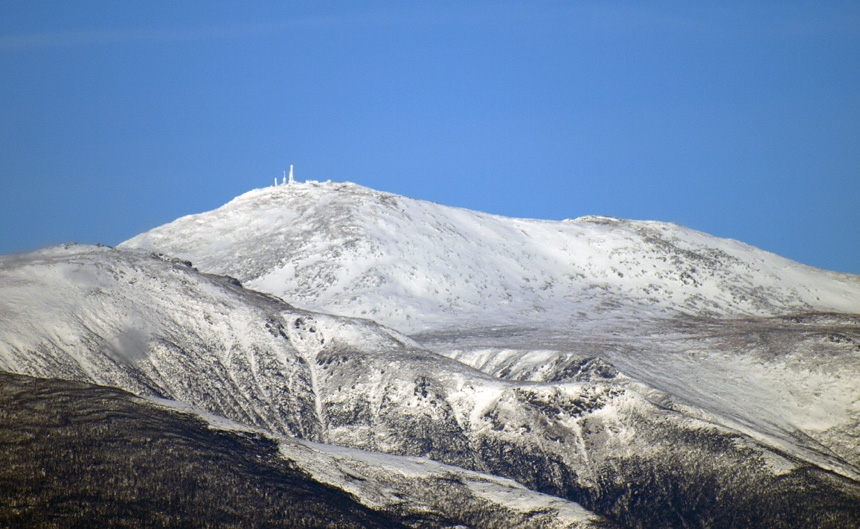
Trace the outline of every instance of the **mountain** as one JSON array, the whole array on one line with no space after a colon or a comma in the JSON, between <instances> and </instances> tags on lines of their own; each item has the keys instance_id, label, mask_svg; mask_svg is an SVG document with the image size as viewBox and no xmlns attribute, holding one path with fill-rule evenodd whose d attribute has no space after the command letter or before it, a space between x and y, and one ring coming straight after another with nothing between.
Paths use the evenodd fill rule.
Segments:
<instances>
[{"instance_id":1,"label":"mountain","mask_svg":"<svg viewBox=\"0 0 860 529\"><path fill-rule=\"evenodd\" d=\"M306 308L374 320L407 333L493 326L577 326L584 320L617 316L628 321L636 315L767 316L813 311L860 313L860 277L808 267L733 240L721 239L672 224L591 216L565 221L513 219L416 200L347 183L308 183L253 189L214 211L183 217L124 242L119 247L155 251L190 260L204 272L234 276L250 288L269 293Z\"/></svg>"},{"instance_id":2,"label":"mountain","mask_svg":"<svg viewBox=\"0 0 860 529\"><path fill-rule=\"evenodd\" d=\"M372 318L402 331L435 352L460 361L487 374L507 380L550 382L606 363L671 400L673 406L699 410L711 421L751 436L771 446L851 477L860 472L860 371L860 277L808 267L736 241L717 238L673 224L589 216L570 221L511 219L407 198L346 183L309 183L255 189L210 212L184 217L122 243L121 248L155 250L191 260L203 271L236 276L247 286L324 312Z\"/></svg>"},{"instance_id":3,"label":"mountain","mask_svg":"<svg viewBox=\"0 0 860 529\"><path fill-rule=\"evenodd\" d=\"M398 516L395 521L416 526L485 525L520 519L525 527L615 523L627 527L846 527L860 523L860 475L855 464L856 420L837 406L831 418L818 412L807 414L825 422L831 448L802 442L781 430L761 432L755 420L769 415L744 406L734 422L659 388L671 381L690 381L689 363L710 358L717 367L734 366L728 381L756 392L740 374L745 366L764 377L774 373L766 356L776 351L765 343L748 356L738 338L715 326L698 350L674 362L668 352L652 351L654 332L612 342L602 333L589 345L599 356L532 348L567 335L542 334L544 342L522 347L521 335L505 329L425 335L427 344L462 344L459 361L452 349L442 356L413 339L369 320L340 317L296 308L275 297L246 289L236 279L202 273L186 262L156 254L92 246L68 245L22 255L0 257L0 371L115 387L181 409L187 405L218 422L223 417L282 440L277 450L305 474L286 473L267 442L259 441L264 466L241 465L255 480L272 472L349 492L357 504L343 503L348 516ZM12 402L33 402L3 427L14 445L42 440L32 431L101 443L103 429L117 426L128 443L137 443L125 424L98 407L123 403L117 417L155 417L131 397L79 385L15 381ZM796 315L794 320L751 319L739 337L752 340L758 333L776 337L791 350L792 336L832 345L827 351L841 359L856 346L858 322L852 315ZM247 442L203 435L195 418L144 428L143 439L176 438L178 428L196 442L189 456L216 451L226 457L248 458ZM831 369L827 359L809 365L804 351L778 363L789 368L767 387L843 393L839 406L856 404L854 378L796 386L797 375L808 365ZM689 330L686 317L659 325L668 343L699 342L706 321ZM632 377L609 360L638 344L646 345L627 363L638 372ZM433 494L409 493L413 479L445 494L434 505ZM515 354L482 349L492 339L514 346ZM699 389L707 398L715 383L707 374ZM57 406L56 421L37 410ZM244 446L233 457L218 446ZM234 477L212 477L215 490ZM37 421L27 434L12 426ZM500 479L509 477L538 495ZM39 469L25 459L14 464ZM393 455L422 458L394 461ZM455 520L455 511L474 518Z\"/></svg>"}]
</instances>

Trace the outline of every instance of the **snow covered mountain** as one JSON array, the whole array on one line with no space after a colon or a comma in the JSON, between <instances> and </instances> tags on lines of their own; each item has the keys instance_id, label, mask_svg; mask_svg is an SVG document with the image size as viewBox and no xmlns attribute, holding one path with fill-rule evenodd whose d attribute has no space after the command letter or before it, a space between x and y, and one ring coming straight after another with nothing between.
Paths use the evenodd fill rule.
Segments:
<instances>
[{"instance_id":1,"label":"snow covered mountain","mask_svg":"<svg viewBox=\"0 0 860 529\"><path fill-rule=\"evenodd\" d=\"M589 369L589 359L603 360L679 405L706 413L709 419L817 464L853 476L860 468L860 368L860 277L812 268L735 241L717 238L673 224L590 217L564 222L505 218L384 193L349 183L310 183L255 189L213 211L185 217L124 242L120 247L152 249L190 259L204 271L234 275L249 286L325 312L369 317L407 333L433 351L461 361L488 374L510 380L550 381L572 369Z\"/></svg>"},{"instance_id":2,"label":"snow covered mountain","mask_svg":"<svg viewBox=\"0 0 860 529\"><path fill-rule=\"evenodd\" d=\"M721 239L672 224L589 216L568 222L505 218L380 192L349 183L308 183L255 189L212 211L184 217L128 240L119 247L145 249L191 260L202 271L233 276L251 288L270 293L306 308L357 317L367 317L407 333L482 326L577 325L583 320L616 314L627 320L636 315L760 316L813 311L860 313L860 277L811 268L733 240Z\"/></svg>"},{"instance_id":3,"label":"snow covered mountain","mask_svg":"<svg viewBox=\"0 0 860 529\"><path fill-rule=\"evenodd\" d=\"M508 370L497 369L502 362L476 358L477 349L463 347L463 358L476 367L434 353L406 336L368 320L343 318L297 309L274 297L247 290L233 279L200 273L186 263L161 256L101 247L71 245L0 259L0 371L114 386L153 399L169 399L249 426L323 445L285 443L281 451L318 481L346 490L373 510L400 494L405 513L429 499L396 492L408 480L454 480L446 493L475 505L476 516L517 508L525 527L543 527L569 516L581 516L570 523L601 524L600 518L586 513L573 502L626 527L755 527L848 526L860 522L860 474L854 464L834 451L805 451L788 437L775 437L787 444L778 448L771 440L726 426L721 418L648 384L647 375L659 381L645 361L632 364L643 371L635 380L601 358L556 354L540 369L531 349L508 358ZM561 503L512 488L493 476L510 478L532 490L561 498ZM450 468L420 460L393 460L372 453L430 458ZM856 333L856 322L848 321L840 335L849 346ZM684 367L682 362L660 366L673 381ZM388 483L383 492L361 481ZM659 363L646 349L642 357Z\"/></svg>"}]
</instances>

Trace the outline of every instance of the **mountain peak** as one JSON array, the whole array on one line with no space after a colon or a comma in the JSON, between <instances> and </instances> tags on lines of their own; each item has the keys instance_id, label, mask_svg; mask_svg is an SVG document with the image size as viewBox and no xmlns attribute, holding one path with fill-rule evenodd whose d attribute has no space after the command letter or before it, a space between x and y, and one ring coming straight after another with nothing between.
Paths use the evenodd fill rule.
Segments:
<instances>
[{"instance_id":1,"label":"mountain peak","mask_svg":"<svg viewBox=\"0 0 860 529\"><path fill-rule=\"evenodd\" d=\"M602 216L584 216L569 222L508 218L381 192L349 182L309 182L255 189L212 211L184 217L122 243L122 247L157 251L190 260L203 271L236 277L251 288L278 295L297 305L351 316L368 317L405 331L468 325L520 325L551 321L559 324L619 312L626 314L767 315L810 310L860 312L860 278L811 268L736 241L718 238L671 223L626 220Z\"/></svg>"}]
</instances>

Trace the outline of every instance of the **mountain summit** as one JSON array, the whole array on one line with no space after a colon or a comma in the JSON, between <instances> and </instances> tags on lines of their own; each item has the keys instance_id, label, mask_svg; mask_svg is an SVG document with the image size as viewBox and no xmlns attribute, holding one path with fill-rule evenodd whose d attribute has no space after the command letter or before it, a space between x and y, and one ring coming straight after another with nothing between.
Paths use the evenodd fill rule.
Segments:
<instances>
[{"instance_id":1,"label":"mountain summit","mask_svg":"<svg viewBox=\"0 0 860 529\"><path fill-rule=\"evenodd\" d=\"M409 333L433 329L506 325L561 324L614 314L632 315L765 316L804 311L830 311L860 313L860 277L812 268L736 241L715 237L674 224L590 216L561 221L508 218L380 192L351 183L308 182L251 190L213 211L184 217L123 242L119 247L156 251L190 260L203 271L236 277L250 288L274 294L300 306L357 317L367 317Z\"/></svg>"}]
</instances>

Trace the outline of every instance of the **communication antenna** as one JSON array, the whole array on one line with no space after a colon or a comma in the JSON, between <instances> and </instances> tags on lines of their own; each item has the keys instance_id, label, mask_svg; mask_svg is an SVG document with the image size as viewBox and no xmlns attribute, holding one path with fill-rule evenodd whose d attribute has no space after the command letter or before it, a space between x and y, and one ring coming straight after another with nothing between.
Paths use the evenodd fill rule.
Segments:
<instances>
[{"instance_id":1,"label":"communication antenna","mask_svg":"<svg viewBox=\"0 0 860 529\"><path fill-rule=\"evenodd\" d=\"M294 182L294 172L292 163L290 167L289 180L289 184L293 184Z\"/></svg>"}]
</instances>

